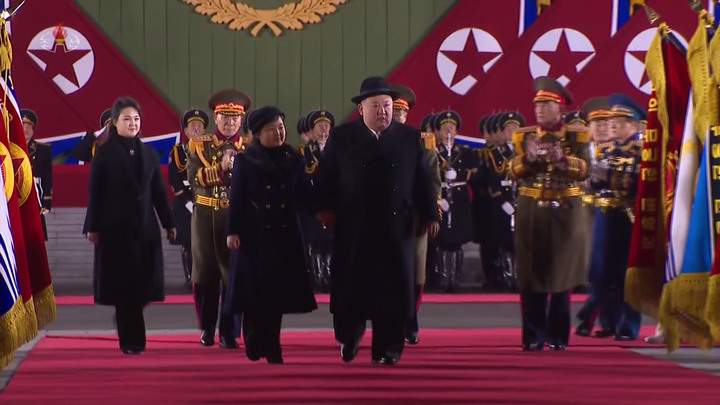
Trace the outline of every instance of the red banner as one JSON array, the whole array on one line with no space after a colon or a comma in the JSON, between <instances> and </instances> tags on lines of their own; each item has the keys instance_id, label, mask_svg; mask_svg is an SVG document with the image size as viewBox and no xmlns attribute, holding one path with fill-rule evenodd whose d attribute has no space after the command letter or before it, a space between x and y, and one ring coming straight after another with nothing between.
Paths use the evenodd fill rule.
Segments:
<instances>
[{"instance_id":1,"label":"red banner","mask_svg":"<svg viewBox=\"0 0 720 405\"><path fill-rule=\"evenodd\" d=\"M402 84L412 88L418 99L408 119L408 123L417 127L425 114L442 110L452 107L458 111L468 127L476 127L477 120L469 118L476 115L477 103L468 99L467 95L485 82L489 74L501 60L507 56L509 48L518 38L521 14L520 10L522 1L470 0L460 0L396 69L387 76L387 82Z\"/></svg>"},{"instance_id":2,"label":"red banner","mask_svg":"<svg viewBox=\"0 0 720 405\"><path fill-rule=\"evenodd\" d=\"M39 122L36 138L41 139L98 130L100 113L111 107L116 98L123 96L131 96L139 102L147 119L143 121L143 134L145 138L178 132L178 114L116 48L83 12L70 0L54 0L50 1L27 1L12 20L13 68L12 72L20 107L34 110L38 114ZM20 2L13 0L13 5Z\"/></svg>"},{"instance_id":3,"label":"red banner","mask_svg":"<svg viewBox=\"0 0 720 405\"><path fill-rule=\"evenodd\" d=\"M642 105L647 107L652 87L645 68L645 56L657 29L651 26L645 12L640 11L635 13L606 46L601 49L593 59L568 86L578 105L590 98L618 92L626 94ZM687 4L686 0L649 0L645 3L657 12L684 44L691 38L697 25L697 14Z\"/></svg>"},{"instance_id":4,"label":"red banner","mask_svg":"<svg viewBox=\"0 0 720 405\"><path fill-rule=\"evenodd\" d=\"M38 196L35 188L29 154L22 124L22 119L15 99L12 90L5 87L5 82L0 79L0 99L4 100L5 112L8 116L8 128L6 128L10 142L9 146L13 161L17 163L15 174L15 185L22 224L22 233L27 254L27 261L38 327L42 328L55 318L55 301L51 281L49 265L40 215L40 210ZM8 79L8 83L12 83L12 79ZM13 226L13 234L17 230Z\"/></svg>"}]
</instances>

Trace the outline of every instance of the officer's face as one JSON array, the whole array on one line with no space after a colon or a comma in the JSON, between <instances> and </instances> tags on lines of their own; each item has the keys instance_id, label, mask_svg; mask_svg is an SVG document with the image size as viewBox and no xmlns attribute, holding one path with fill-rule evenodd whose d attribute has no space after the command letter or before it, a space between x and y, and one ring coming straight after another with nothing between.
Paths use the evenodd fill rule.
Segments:
<instances>
[{"instance_id":1,"label":"officer's face","mask_svg":"<svg viewBox=\"0 0 720 405\"><path fill-rule=\"evenodd\" d=\"M392 98L387 95L377 95L379 96L370 97L362 100L358 108L359 114L361 115L366 126L374 131L379 132L388 128L391 122L392 116Z\"/></svg>"},{"instance_id":2,"label":"officer's face","mask_svg":"<svg viewBox=\"0 0 720 405\"><path fill-rule=\"evenodd\" d=\"M455 124L450 122L446 122L441 125L438 136L440 140L443 144L447 143L449 138L451 143L454 143L454 139L457 133L457 128Z\"/></svg>"},{"instance_id":3,"label":"officer's face","mask_svg":"<svg viewBox=\"0 0 720 405\"><path fill-rule=\"evenodd\" d=\"M595 143L602 143L608 141L608 120L604 119L594 120L590 121L589 125L589 129L592 137Z\"/></svg>"},{"instance_id":4,"label":"officer's face","mask_svg":"<svg viewBox=\"0 0 720 405\"><path fill-rule=\"evenodd\" d=\"M197 135L205 135L205 129L203 123L200 121L191 121L184 130L184 134L190 139Z\"/></svg>"},{"instance_id":5,"label":"officer's face","mask_svg":"<svg viewBox=\"0 0 720 405\"><path fill-rule=\"evenodd\" d=\"M219 114L215 114L215 122L216 126L221 134L226 137L230 138L236 135L241 127L242 119L242 115L227 115L217 113Z\"/></svg>"},{"instance_id":6,"label":"officer's face","mask_svg":"<svg viewBox=\"0 0 720 405\"><path fill-rule=\"evenodd\" d=\"M141 119L138 111L132 107L125 107L120 113L118 119L114 121L114 125L116 126L118 134L124 137L135 137L139 133L141 125Z\"/></svg>"},{"instance_id":7,"label":"officer's face","mask_svg":"<svg viewBox=\"0 0 720 405\"><path fill-rule=\"evenodd\" d=\"M30 123L23 123L23 127L25 136L26 142L30 141L34 135L34 126Z\"/></svg>"},{"instance_id":8,"label":"officer's face","mask_svg":"<svg viewBox=\"0 0 720 405\"><path fill-rule=\"evenodd\" d=\"M535 102L535 114L538 125L539 124L546 127L552 127L560 121L562 116L561 111L560 104L553 102L547 101Z\"/></svg>"},{"instance_id":9,"label":"officer's face","mask_svg":"<svg viewBox=\"0 0 720 405\"><path fill-rule=\"evenodd\" d=\"M502 133L502 135L500 140L504 142L510 142L512 139L513 135L520 127L518 124L514 123L510 123L505 126L505 127Z\"/></svg>"},{"instance_id":10,"label":"officer's face","mask_svg":"<svg viewBox=\"0 0 720 405\"><path fill-rule=\"evenodd\" d=\"M308 144L311 140L311 138L307 132L303 132L305 133L301 133L300 136L301 139L304 144Z\"/></svg>"},{"instance_id":11,"label":"officer's face","mask_svg":"<svg viewBox=\"0 0 720 405\"><path fill-rule=\"evenodd\" d=\"M321 121L314 125L313 132L313 139L319 142L323 142L327 141L327 138L330 132L330 123L325 121Z\"/></svg>"},{"instance_id":12,"label":"officer's face","mask_svg":"<svg viewBox=\"0 0 720 405\"><path fill-rule=\"evenodd\" d=\"M263 146L271 148L281 146L285 142L286 134L284 124L282 117L278 116L275 120L265 125L256 135Z\"/></svg>"},{"instance_id":13,"label":"officer's face","mask_svg":"<svg viewBox=\"0 0 720 405\"><path fill-rule=\"evenodd\" d=\"M609 121L609 135L611 140L622 140L626 139L634 134L638 132L638 121L632 120L628 118L624 117L612 117Z\"/></svg>"},{"instance_id":14,"label":"officer's face","mask_svg":"<svg viewBox=\"0 0 720 405\"><path fill-rule=\"evenodd\" d=\"M393 120L394 120L400 123L405 124L407 119L408 111L409 110L401 109L393 109Z\"/></svg>"}]
</instances>

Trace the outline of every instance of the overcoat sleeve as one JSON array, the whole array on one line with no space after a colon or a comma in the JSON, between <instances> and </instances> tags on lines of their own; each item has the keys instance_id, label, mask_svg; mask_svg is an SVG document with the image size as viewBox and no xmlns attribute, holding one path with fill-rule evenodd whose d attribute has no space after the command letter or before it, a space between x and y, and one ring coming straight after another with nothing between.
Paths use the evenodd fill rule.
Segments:
<instances>
[{"instance_id":1,"label":"overcoat sleeve","mask_svg":"<svg viewBox=\"0 0 720 405\"><path fill-rule=\"evenodd\" d=\"M416 155L416 163L413 190L413 197L415 200L414 204L418 215L423 223L427 223L440 220L437 208L437 196L428 166L426 150L420 136L417 136L415 151Z\"/></svg>"},{"instance_id":2,"label":"overcoat sleeve","mask_svg":"<svg viewBox=\"0 0 720 405\"><path fill-rule=\"evenodd\" d=\"M338 138L342 134L332 134L332 131L318 166L318 172L316 177L317 181L316 187L317 191L317 207L318 211L333 210L337 207L337 194L338 170L337 166L338 152Z\"/></svg>"},{"instance_id":3,"label":"overcoat sleeve","mask_svg":"<svg viewBox=\"0 0 720 405\"><path fill-rule=\"evenodd\" d=\"M242 214L244 210L244 189L243 191L244 183L243 177L244 165L244 159L242 155L238 155L235 160L232 171L230 193L230 197L227 220L227 228L226 235L235 235L239 236L243 227L243 216Z\"/></svg>"},{"instance_id":4,"label":"overcoat sleeve","mask_svg":"<svg viewBox=\"0 0 720 405\"><path fill-rule=\"evenodd\" d=\"M163 228L168 229L175 227L166 188L162 178L158 157L151 148L149 148L152 155L152 172L151 185L152 201Z\"/></svg>"},{"instance_id":5,"label":"overcoat sleeve","mask_svg":"<svg viewBox=\"0 0 720 405\"><path fill-rule=\"evenodd\" d=\"M106 181L106 171L104 159L93 159L91 167L89 187L89 198L86 216L86 222L84 226L84 232L98 232L102 231L101 226L102 207L104 202L103 187Z\"/></svg>"}]
</instances>

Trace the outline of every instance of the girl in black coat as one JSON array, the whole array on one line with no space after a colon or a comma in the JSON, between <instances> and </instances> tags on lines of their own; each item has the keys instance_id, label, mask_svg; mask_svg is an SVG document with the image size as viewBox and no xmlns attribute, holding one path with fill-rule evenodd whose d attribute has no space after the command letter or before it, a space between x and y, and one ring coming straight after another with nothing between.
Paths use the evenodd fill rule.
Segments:
<instances>
[{"instance_id":1,"label":"girl in black coat","mask_svg":"<svg viewBox=\"0 0 720 405\"><path fill-rule=\"evenodd\" d=\"M255 362L264 356L268 363L283 363L280 341L282 314L311 312L317 308L312 289L311 278L306 268L298 214L298 203L309 201L310 185L302 157L291 147L285 144L284 114L276 107L264 107L248 114L247 121L254 140L243 154L237 156L232 173L230 203L228 217L227 246L233 250L231 262L231 283L228 300L234 313L243 313L243 332L247 358Z\"/></svg>"},{"instance_id":2,"label":"girl in black coat","mask_svg":"<svg viewBox=\"0 0 720 405\"><path fill-rule=\"evenodd\" d=\"M176 234L166 189L162 180L158 156L152 147L145 145L139 138L141 111L136 101L130 98L118 98L114 104L112 111L112 121L106 142L98 148L91 169L89 199L86 221L89 240L95 245L94 278L95 303L115 306L117 327L120 347L124 354L139 354L145 350L146 341L143 309L150 301L162 301L164 297L163 259L160 233L156 212L170 240L174 240Z\"/></svg>"}]
</instances>

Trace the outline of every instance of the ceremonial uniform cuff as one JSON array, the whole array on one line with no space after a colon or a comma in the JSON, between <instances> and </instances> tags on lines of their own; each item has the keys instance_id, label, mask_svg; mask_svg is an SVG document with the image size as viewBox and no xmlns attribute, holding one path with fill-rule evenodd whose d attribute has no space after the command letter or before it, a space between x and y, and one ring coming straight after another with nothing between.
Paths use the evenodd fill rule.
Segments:
<instances>
[{"instance_id":1,"label":"ceremonial uniform cuff","mask_svg":"<svg viewBox=\"0 0 720 405\"><path fill-rule=\"evenodd\" d=\"M566 173L569 178L576 180L581 180L586 178L588 174L588 165L586 161L582 159L576 157L570 156L565 157L566 161Z\"/></svg>"},{"instance_id":2,"label":"ceremonial uniform cuff","mask_svg":"<svg viewBox=\"0 0 720 405\"><path fill-rule=\"evenodd\" d=\"M214 165L210 167L204 167L199 169L196 176L199 184L204 187L215 186L221 186L225 184L223 172L218 165Z\"/></svg>"}]
</instances>

